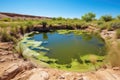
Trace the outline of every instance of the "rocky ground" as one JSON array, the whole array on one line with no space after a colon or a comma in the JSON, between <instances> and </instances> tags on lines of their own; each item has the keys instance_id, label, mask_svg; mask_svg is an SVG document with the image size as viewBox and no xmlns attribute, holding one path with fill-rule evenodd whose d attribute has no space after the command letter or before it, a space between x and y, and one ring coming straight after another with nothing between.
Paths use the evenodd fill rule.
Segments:
<instances>
[{"instance_id":1,"label":"rocky ground","mask_svg":"<svg viewBox=\"0 0 120 80\"><path fill-rule=\"evenodd\" d=\"M62 70L43 68L36 66L36 64L28 60L24 60L21 56L21 59L17 53L13 51L13 44L11 43L2 43L4 42L0 43L0 80L120 80L120 69L119 67L109 68L102 68L97 71L85 72L86 73L74 72L62 71ZM107 35L111 36L113 34L109 33L109 34L106 32L104 32L101 34L103 38L104 37Z\"/></svg>"}]
</instances>

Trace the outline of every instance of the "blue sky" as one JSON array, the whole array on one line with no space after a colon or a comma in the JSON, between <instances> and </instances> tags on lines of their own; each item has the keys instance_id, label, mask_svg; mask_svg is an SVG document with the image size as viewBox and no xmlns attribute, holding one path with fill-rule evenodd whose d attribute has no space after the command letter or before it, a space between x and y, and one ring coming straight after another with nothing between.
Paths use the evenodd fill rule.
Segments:
<instances>
[{"instance_id":1,"label":"blue sky","mask_svg":"<svg viewBox=\"0 0 120 80\"><path fill-rule=\"evenodd\" d=\"M115 16L120 14L120 0L0 0L0 12L6 12L19 13L24 14L37 15L42 16L55 17L59 17L59 16L72 18L76 17L79 18L86 13L91 12L95 13L98 19L101 15L105 15L108 14L114 16Z\"/></svg>"}]
</instances>

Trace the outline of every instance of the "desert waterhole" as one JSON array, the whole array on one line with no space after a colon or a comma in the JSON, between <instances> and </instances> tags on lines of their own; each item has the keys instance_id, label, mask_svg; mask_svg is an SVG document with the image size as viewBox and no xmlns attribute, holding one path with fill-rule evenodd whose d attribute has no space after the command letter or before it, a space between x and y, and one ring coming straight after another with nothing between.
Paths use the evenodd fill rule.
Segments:
<instances>
[{"instance_id":1,"label":"desert waterhole","mask_svg":"<svg viewBox=\"0 0 120 80\"><path fill-rule=\"evenodd\" d=\"M30 50L31 50L31 56L39 61L49 65L51 67L65 70L76 71L84 71L93 70L103 64L104 58L106 51L105 43L103 39L99 36L96 35L83 32L74 30L60 30L53 32L49 32L45 33L45 32L37 34L35 34L29 37L26 38L28 39L23 39L22 44L27 45L27 48ZM26 56L28 56L30 53L30 51L27 53L23 53L24 55L27 54Z\"/></svg>"}]
</instances>

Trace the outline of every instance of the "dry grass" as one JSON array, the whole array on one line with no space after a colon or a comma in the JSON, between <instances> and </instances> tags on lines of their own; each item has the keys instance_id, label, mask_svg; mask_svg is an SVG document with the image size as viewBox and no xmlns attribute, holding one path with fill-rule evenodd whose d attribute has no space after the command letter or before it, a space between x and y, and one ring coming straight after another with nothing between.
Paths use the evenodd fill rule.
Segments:
<instances>
[{"instance_id":1,"label":"dry grass","mask_svg":"<svg viewBox=\"0 0 120 80\"><path fill-rule=\"evenodd\" d=\"M112 42L111 46L110 44L109 46L108 59L110 62L111 66L114 66L112 67L116 66L120 66L120 41L119 43L116 39L116 41Z\"/></svg>"}]
</instances>

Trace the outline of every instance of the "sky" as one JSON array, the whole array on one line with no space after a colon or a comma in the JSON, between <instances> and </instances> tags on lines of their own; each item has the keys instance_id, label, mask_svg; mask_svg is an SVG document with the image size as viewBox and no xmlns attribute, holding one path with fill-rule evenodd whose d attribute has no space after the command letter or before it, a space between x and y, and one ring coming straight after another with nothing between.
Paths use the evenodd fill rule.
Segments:
<instances>
[{"instance_id":1,"label":"sky","mask_svg":"<svg viewBox=\"0 0 120 80\"><path fill-rule=\"evenodd\" d=\"M26 14L39 16L56 17L74 18L79 18L86 13L91 12L95 13L97 18L98 18L103 15L112 15L114 17L120 14L120 0L0 0L0 12L6 12L15 13Z\"/></svg>"}]
</instances>

